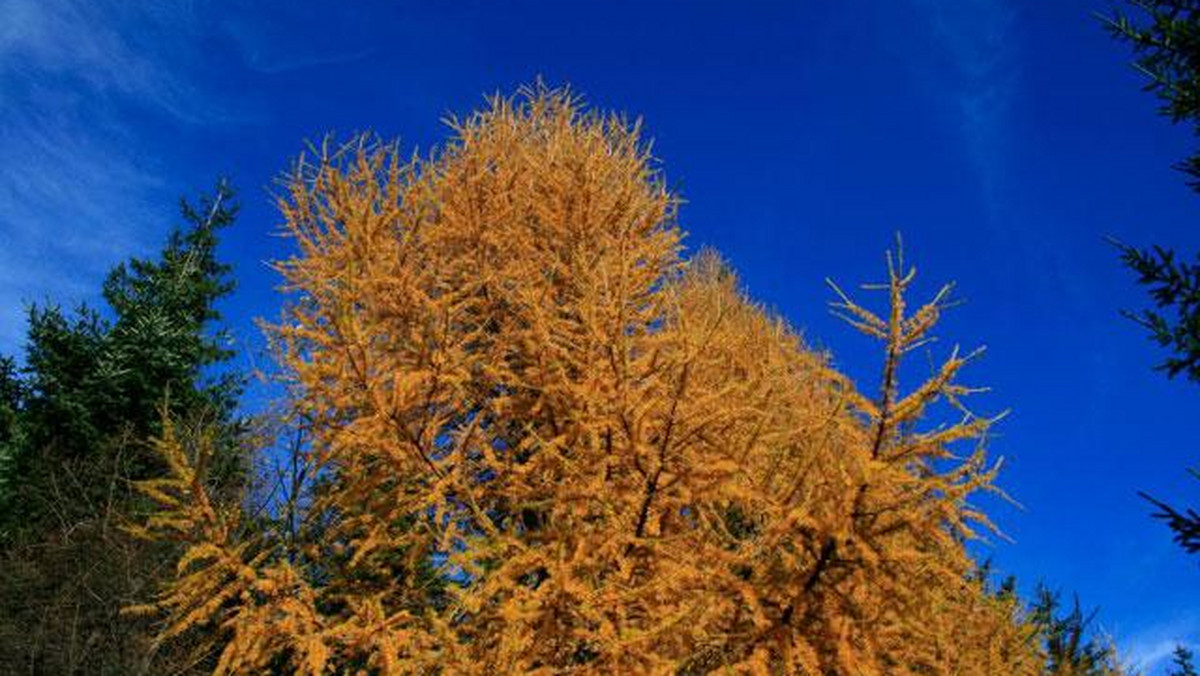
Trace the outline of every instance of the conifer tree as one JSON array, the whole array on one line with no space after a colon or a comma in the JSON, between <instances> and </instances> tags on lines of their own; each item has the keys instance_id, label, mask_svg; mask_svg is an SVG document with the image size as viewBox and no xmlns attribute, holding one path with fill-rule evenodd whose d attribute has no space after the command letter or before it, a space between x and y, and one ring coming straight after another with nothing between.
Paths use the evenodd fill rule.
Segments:
<instances>
[{"instance_id":1,"label":"conifer tree","mask_svg":"<svg viewBox=\"0 0 1200 676\"><path fill-rule=\"evenodd\" d=\"M1194 655L1190 650L1181 645L1177 645L1173 653L1173 667L1168 676L1200 676L1200 672L1197 672L1194 662Z\"/></svg>"},{"instance_id":2,"label":"conifer tree","mask_svg":"<svg viewBox=\"0 0 1200 676\"><path fill-rule=\"evenodd\" d=\"M1145 89L1155 94L1161 103L1160 112L1174 123L1185 123L1200 133L1200 3L1196 0L1129 0L1128 4L1136 13L1135 18L1120 12L1103 18L1111 34L1132 46L1136 58L1133 66L1147 78ZM1139 283L1148 287L1156 308L1123 313L1145 327L1154 341L1171 352L1160 366L1171 378L1182 373L1195 382L1200 382L1200 252L1194 263L1178 259L1172 249L1163 246L1141 249L1114 240L1124 264L1137 274ZM1200 551L1200 516L1192 509L1174 507L1142 494L1159 509L1154 515L1166 521L1178 541L1188 552ZM1200 152L1194 152L1175 166L1188 175L1190 188L1200 191Z\"/></svg>"},{"instance_id":3,"label":"conifer tree","mask_svg":"<svg viewBox=\"0 0 1200 676\"><path fill-rule=\"evenodd\" d=\"M957 374L973 357L953 350L928 379L910 390L900 387L903 356L927 344L948 300L948 288L914 310L906 304L915 273L899 255L889 258L885 313L877 314L838 290L837 310L883 345L882 387L877 397L866 396L788 326L746 297L732 271L712 252L682 259L677 197L667 189L636 124L586 109L570 92L538 86L451 123L453 139L430 158L403 159L396 146L364 138L298 160L278 204L298 253L278 266L295 298L284 321L272 329L311 437L302 452L319 480L293 547L242 528L246 515L213 502L205 489L204 448L189 454L169 426L158 444L173 473L140 485L164 507L138 534L184 543L178 576L145 611L164 613L164 640L203 626L219 629L217 673L609 673L980 674L1039 674L1043 658L1013 597L987 593L963 545L988 523L967 498L991 487L997 466L987 463L982 441L993 420L971 414ZM957 417L944 421L930 411L947 404Z\"/></svg>"},{"instance_id":4,"label":"conifer tree","mask_svg":"<svg viewBox=\"0 0 1200 676\"><path fill-rule=\"evenodd\" d=\"M1043 586L1039 586L1031 610L1031 621L1038 629L1045 648L1046 662L1045 673L1049 676L1114 676L1122 673L1114 648L1103 639L1090 634L1090 628L1095 618L1096 611L1085 615L1076 596L1069 611L1064 614L1060 614L1061 603L1059 595Z\"/></svg>"},{"instance_id":5,"label":"conifer tree","mask_svg":"<svg viewBox=\"0 0 1200 676\"><path fill-rule=\"evenodd\" d=\"M19 418L24 386L19 376L15 361L10 357L0 356L0 504L4 495L11 490L8 486L9 468L18 445L20 431Z\"/></svg>"},{"instance_id":6,"label":"conifer tree","mask_svg":"<svg viewBox=\"0 0 1200 676\"><path fill-rule=\"evenodd\" d=\"M1134 67L1146 78L1145 90L1154 94L1161 104L1160 113L1175 123L1190 124L1194 131L1200 131L1200 3L1195 0L1128 0L1124 4L1134 12L1134 16L1118 11L1102 18L1112 37L1129 44L1135 55ZM1189 176L1191 187L1200 190L1200 153L1194 152L1175 166Z\"/></svg>"},{"instance_id":7,"label":"conifer tree","mask_svg":"<svg viewBox=\"0 0 1200 676\"><path fill-rule=\"evenodd\" d=\"M228 266L216 260L216 231L232 222L237 212L229 189L222 182L213 198L203 198L198 210L183 202L181 208L188 229L176 229L157 259L132 260L111 270L102 290L113 318L110 322L98 311L83 305L71 314L54 305L31 307L24 378L18 378L10 361L4 376L11 394L12 425L25 439L14 451L9 477L15 488L0 519L11 528L38 528L52 510L43 500L52 492L45 484L66 467L90 468L116 439L145 439L158 432L163 403L169 404L171 414L182 417L206 416L220 425L230 426L240 384L236 373L209 373L232 355L220 333L209 333L209 327L218 317L213 304L233 289ZM133 446L124 450L122 469L130 479L146 478L161 464L153 453ZM72 489L87 494L106 491L105 483L79 476ZM86 495L69 507L83 507L96 495Z\"/></svg>"},{"instance_id":8,"label":"conifer tree","mask_svg":"<svg viewBox=\"0 0 1200 676\"><path fill-rule=\"evenodd\" d=\"M202 199L196 208L183 204L184 227L174 231L157 259L132 260L109 273L103 291L108 313L83 306L71 314L54 305L34 306L30 312L25 365L19 373L11 360L0 361L0 671L15 673L133 673L162 663L150 648L149 625L118 616L121 607L148 594L174 554L171 547L135 541L119 527L147 507L131 482L160 477L169 470L147 440L162 433L163 410L188 426L205 427L214 447L210 489L223 500L236 500L247 477L235 407L240 380L221 365L230 355L220 334L211 330L217 315L213 304L232 289L228 267L216 259L216 231L232 222L237 210L223 182L212 197Z\"/></svg>"},{"instance_id":9,"label":"conifer tree","mask_svg":"<svg viewBox=\"0 0 1200 676\"><path fill-rule=\"evenodd\" d=\"M1200 3L1195 0L1130 0L1129 5L1138 12L1135 18L1120 12L1104 19L1112 36L1129 44L1136 55L1135 68L1146 77L1145 89L1155 94L1162 104L1160 112L1174 123L1190 124L1195 131L1200 131ZM1155 341L1173 352L1160 366L1172 377L1182 373L1200 382L1200 262L1193 264L1177 259L1174 250L1160 246L1142 250L1116 241L1124 263L1139 276L1139 283L1147 286L1158 309L1126 314L1148 329ZM1189 176L1189 186L1200 191L1200 153L1195 153L1175 166Z\"/></svg>"}]
</instances>

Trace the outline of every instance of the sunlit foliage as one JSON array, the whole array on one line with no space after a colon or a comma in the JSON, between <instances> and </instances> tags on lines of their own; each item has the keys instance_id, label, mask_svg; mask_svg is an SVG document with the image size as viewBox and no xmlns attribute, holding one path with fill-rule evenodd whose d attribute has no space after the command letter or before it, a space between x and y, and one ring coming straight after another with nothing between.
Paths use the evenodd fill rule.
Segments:
<instances>
[{"instance_id":1,"label":"sunlit foliage","mask_svg":"<svg viewBox=\"0 0 1200 676\"><path fill-rule=\"evenodd\" d=\"M189 543L177 577L151 609L166 613L165 638L205 624L220 626L225 636L218 673L383 673L766 673L884 675L1041 673L1044 656L1014 596L988 593L963 545L989 522L966 502L974 492L990 489L996 468L985 460L983 441L992 420L971 414L956 376L972 357L953 350L922 384L901 388L901 360L928 343L948 300L948 288L916 309L906 303L915 274L899 253L889 258L881 315L837 290L837 310L883 346L881 392L869 397L780 320L747 298L730 269L712 252L682 259L677 197L667 187L634 123L588 110L570 93L538 86L451 122L452 141L427 159L403 159L396 147L364 139L299 159L278 202L298 254L278 265L295 299L285 320L272 329L312 440L304 452L319 479L295 549L269 537L239 537L238 513L215 508L204 492L201 465L168 433L159 444L175 474L143 486L165 506L141 534Z\"/></svg>"}]
</instances>

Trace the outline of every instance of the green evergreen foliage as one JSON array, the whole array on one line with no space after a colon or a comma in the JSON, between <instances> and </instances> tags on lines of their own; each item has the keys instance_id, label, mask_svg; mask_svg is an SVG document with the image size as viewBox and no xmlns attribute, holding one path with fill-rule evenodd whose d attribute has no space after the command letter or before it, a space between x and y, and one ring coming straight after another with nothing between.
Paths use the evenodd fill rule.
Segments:
<instances>
[{"instance_id":1,"label":"green evergreen foliage","mask_svg":"<svg viewBox=\"0 0 1200 676\"><path fill-rule=\"evenodd\" d=\"M1138 283L1148 287L1157 309L1123 313L1149 330L1153 339L1172 353L1160 366L1171 378L1182 373L1193 381L1200 382L1200 255L1194 264L1176 261L1173 251L1156 246L1151 250L1142 250L1117 242L1124 264L1139 275Z\"/></svg>"},{"instance_id":2,"label":"green evergreen foliage","mask_svg":"<svg viewBox=\"0 0 1200 676\"><path fill-rule=\"evenodd\" d=\"M1138 676L1138 672L1131 672L1121 666L1115 649L1105 636L1094 631L1092 624L1099 610L1084 614L1078 596L1074 596L1069 609L1064 608L1059 594L1039 583L1030 603L1021 602L1023 611L1032 631L1029 639L1037 642L1045 662L1040 673L1050 676L1116 676L1123 674ZM984 560L970 578L983 585L984 590L997 600L1013 600L1018 598L1016 577L1009 575L997 580L993 577L991 560Z\"/></svg>"},{"instance_id":3,"label":"green evergreen foliage","mask_svg":"<svg viewBox=\"0 0 1200 676\"><path fill-rule=\"evenodd\" d=\"M11 489L7 478L10 474L15 450L20 441L19 411L23 396L24 384L19 376L15 361L10 357L0 356L0 504L3 504L3 496L9 493Z\"/></svg>"},{"instance_id":4,"label":"green evergreen foliage","mask_svg":"<svg viewBox=\"0 0 1200 676\"><path fill-rule=\"evenodd\" d=\"M1194 662L1194 657L1193 652L1180 645L1175 648L1173 655L1173 667L1167 676L1200 676L1200 672L1197 672Z\"/></svg>"},{"instance_id":5,"label":"green evergreen foliage","mask_svg":"<svg viewBox=\"0 0 1200 676\"><path fill-rule=\"evenodd\" d=\"M153 650L149 622L121 615L122 608L150 596L158 579L169 573L174 546L137 541L122 529L147 507L132 483L165 474L166 468L150 443L168 416L203 435L213 454L207 475L216 496L239 501L249 476L242 440L244 425L235 415L243 379L225 365L232 355L227 335L213 327L220 318L214 304L234 289L230 267L217 259L217 233L236 219L237 208L227 184L221 182L212 196L182 206L183 226L174 230L158 256L117 265L103 283L107 313L83 305L70 312L50 303L30 308L24 367L19 369L12 358L0 359L0 673L155 673L168 656Z\"/></svg>"},{"instance_id":6,"label":"green evergreen foliage","mask_svg":"<svg viewBox=\"0 0 1200 676\"><path fill-rule=\"evenodd\" d=\"M1152 503L1158 509L1154 516L1167 522L1169 528L1173 531L1175 541L1189 553L1200 553L1200 513L1191 508L1177 509L1144 493L1139 493L1142 497ZM1189 470L1195 478L1200 478L1200 474L1193 470Z\"/></svg>"},{"instance_id":7,"label":"green evergreen foliage","mask_svg":"<svg viewBox=\"0 0 1200 676\"><path fill-rule=\"evenodd\" d=\"M1181 645L1177 645L1173 652L1172 667L1171 671L1167 672L1166 676L1200 676L1196 669L1194 662L1194 656L1192 651Z\"/></svg>"},{"instance_id":8,"label":"green evergreen foliage","mask_svg":"<svg viewBox=\"0 0 1200 676\"><path fill-rule=\"evenodd\" d=\"M46 494L46 482L65 465L86 464L115 440L144 439L159 433L164 401L173 417L200 417L230 425L242 381L231 371L211 378L206 372L232 357L223 332L209 333L208 326L219 318L214 303L234 289L229 266L217 261L217 231L233 222L237 214L230 189L222 182L213 197L202 199L198 206L181 205L187 228L175 230L157 259L134 259L111 270L102 292L114 319L107 322L96 309L81 306L71 314L54 305L30 308L24 383L17 378L9 359L8 379L16 387L10 408L22 411L10 421L25 441L12 449L7 506L0 514L0 523L36 530L50 511L37 498ZM134 444L121 459L123 474L132 480L145 478L161 468L155 454ZM91 498L108 487L80 476L75 489Z\"/></svg>"},{"instance_id":9,"label":"green evergreen foliage","mask_svg":"<svg viewBox=\"0 0 1200 676\"><path fill-rule=\"evenodd\" d=\"M157 260L133 260L112 270L104 284L103 295L118 317L111 332L113 368L120 371L121 391L130 417L143 416L147 406L163 400L166 388L175 388L170 397L176 412L207 408L228 416L234 409L241 382L230 373L213 381L205 380L204 369L227 360L235 354L227 346L229 337L225 331L206 332L206 326L220 318L214 303L234 290L230 266L216 259L217 231L235 221L237 209L228 186L221 182L214 197L201 200L198 210L185 201L181 205L183 217L191 226L185 231L175 230ZM145 431L157 431L157 418Z\"/></svg>"},{"instance_id":10,"label":"green evergreen foliage","mask_svg":"<svg viewBox=\"0 0 1200 676\"><path fill-rule=\"evenodd\" d=\"M1090 630L1096 611L1085 614L1080 605L1078 597L1074 598L1072 606L1064 613L1059 595L1043 586L1039 586L1030 609L1031 620L1040 633L1047 661L1045 669L1047 674L1057 676L1102 676L1121 673L1115 651L1110 644L1096 637Z\"/></svg>"},{"instance_id":11,"label":"green evergreen foliage","mask_svg":"<svg viewBox=\"0 0 1200 676\"><path fill-rule=\"evenodd\" d=\"M1128 4L1137 14L1136 19L1120 12L1103 19L1111 34L1131 46L1135 55L1134 67L1148 78L1144 89L1155 94L1161 103L1161 113L1175 123L1191 123L1196 132L1200 134L1200 0L1129 0ZM1190 186L1200 190L1200 153L1194 153L1176 166L1191 177Z\"/></svg>"},{"instance_id":12,"label":"green evergreen foliage","mask_svg":"<svg viewBox=\"0 0 1200 676\"><path fill-rule=\"evenodd\" d=\"M1103 18L1110 33L1131 46L1135 55L1134 66L1147 77L1146 90L1153 92L1162 103L1161 113L1175 123L1187 123L1200 135L1200 0L1130 0L1128 4L1139 14L1136 19L1122 13ZM1137 274L1139 283L1147 287L1157 309L1125 314L1148 329L1153 339L1173 353L1161 366L1172 377L1181 373L1200 382L1200 258L1193 264L1178 260L1171 249L1159 246L1143 250L1114 240L1125 265ZM1200 153L1194 153L1176 166L1190 177L1189 185L1200 192Z\"/></svg>"},{"instance_id":13,"label":"green evergreen foliage","mask_svg":"<svg viewBox=\"0 0 1200 676\"><path fill-rule=\"evenodd\" d=\"M30 442L27 447L66 456L82 455L95 446L106 421L104 412L111 407L100 367L103 362L107 328L97 312L82 305L71 317L56 306L42 307L34 306L30 309L27 351L27 384L22 423Z\"/></svg>"},{"instance_id":14,"label":"green evergreen foliage","mask_svg":"<svg viewBox=\"0 0 1200 676\"><path fill-rule=\"evenodd\" d=\"M1103 18L1111 34L1131 46L1135 56L1134 66L1148 78L1145 89L1155 94L1161 102L1160 112L1173 122L1190 124L1196 134L1200 134L1200 0L1127 0L1138 15L1136 19L1120 12ZM1114 240L1124 264L1138 275L1138 282L1147 288L1157 308L1122 313L1146 328L1153 339L1172 353L1159 365L1171 378L1182 373L1195 382L1200 382L1200 253L1195 263L1177 260L1173 250L1159 245L1146 251ZM1200 514L1190 509L1180 510L1143 494L1159 510L1153 515L1166 521L1180 544L1192 554L1200 550ZM1175 166L1189 176L1189 186L1200 192L1200 152L1195 152Z\"/></svg>"}]
</instances>

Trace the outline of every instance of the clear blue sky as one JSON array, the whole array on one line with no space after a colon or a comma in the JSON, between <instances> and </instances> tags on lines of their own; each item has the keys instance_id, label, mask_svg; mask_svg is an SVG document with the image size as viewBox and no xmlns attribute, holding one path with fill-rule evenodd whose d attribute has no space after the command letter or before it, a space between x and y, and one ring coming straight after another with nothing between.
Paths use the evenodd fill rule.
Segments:
<instances>
[{"instance_id":1,"label":"clear blue sky","mask_svg":"<svg viewBox=\"0 0 1200 676\"><path fill-rule=\"evenodd\" d=\"M1191 151L1192 138L1158 117L1122 46L1109 40L1092 15L1104 2L970 0L820 3L540 3L520 2L384 3L214 2L149 3L41 0L0 0L0 352L19 350L23 301L93 299L105 269L129 254L153 252L174 219L174 201L228 174L240 189L244 215L224 241L242 287L224 309L248 353L261 349L252 318L277 314L276 280L263 263L283 252L268 189L306 138L369 129L425 149L444 138L441 116L477 107L484 92L508 92L540 75L553 84L569 83L595 105L643 116L669 179L689 201L681 214L692 247L714 245L737 267L753 295L776 308L867 388L875 382L876 354L827 313L826 275L848 285L874 278L894 232L900 229L928 284L953 279L966 303L945 322L943 340L990 348L967 377L994 389L979 405L984 411L1012 410L992 448L1008 459L1001 483L1025 508L994 507L993 517L1015 541L988 549L997 567L1030 585L1040 579L1101 609L1100 621L1130 656L1153 665L1177 639L1200 645L1200 559L1186 559L1136 496L1139 488L1174 501L1200 495L1182 468L1200 460L1196 429L1200 388L1151 371L1160 354L1118 311L1143 299L1103 238L1108 233L1135 244L1166 243L1190 253L1200 248L1200 200L1169 165Z\"/></svg>"}]
</instances>

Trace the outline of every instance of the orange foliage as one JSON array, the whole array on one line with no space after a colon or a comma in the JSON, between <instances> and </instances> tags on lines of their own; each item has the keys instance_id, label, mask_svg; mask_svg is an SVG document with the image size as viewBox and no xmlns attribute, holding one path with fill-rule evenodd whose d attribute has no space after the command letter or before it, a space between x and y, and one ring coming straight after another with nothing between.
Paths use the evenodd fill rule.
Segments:
<instances>
[{"instance_id":1,"label":"orange foliage","mask_svg":"<svg viewBox=\"0 0 1200 676\"><path fill-rule=\"evenodd\" d=\"M965 502L994 479L980 443L991 421L967 413L955 376L970 359L953 353L928 381L906 394L896 383L902 355L927 342L944 306L945 292L911 313L904 303L913 272L889 258L889 313L879 317L839 292L838 310L884 345L882 395L866 397L784 323L747 299L730 270L711 252L683 261L676 196L667 190L634 123L588 111L567 92L537 87L452 124L454 139L432 158L403 161L395 147L362 141L297 163L279 206L299 254L278 266L297 299L274 334L300 394L295 404L312 424L309 458L325 477L306 518L307 545L290 555L269 539L237 541L225 518L211 511L190 465L176 452L176 478L153 487L168 509L151 530L171 530L191 543L178 580L161 596L170 634L213 621L225 631L220 674L283 668L300 673L750 673L873 674L1039 674L1040 654L1014 601L985 593L962 544L985 519ZM957 406L964 416L952 425L921 424L937 401ZM956 441L969 444L965 459L950 454Z\"/></svg>"}]
</instances>

